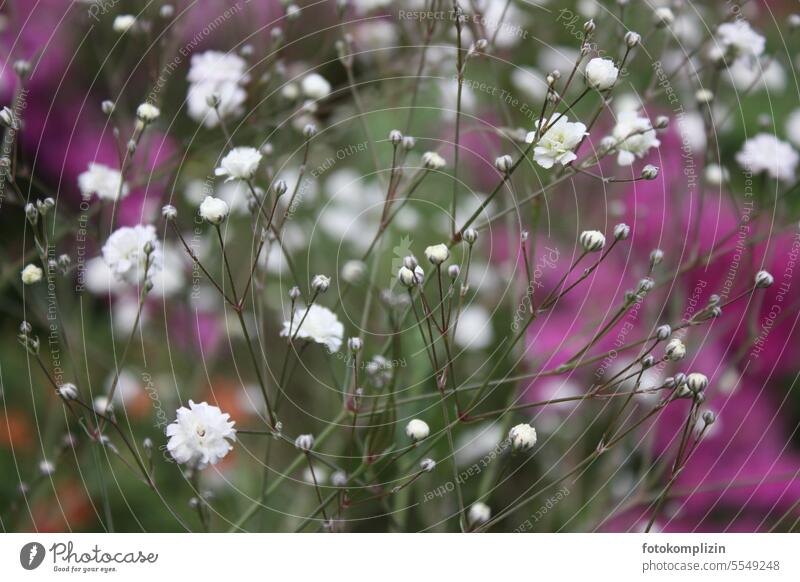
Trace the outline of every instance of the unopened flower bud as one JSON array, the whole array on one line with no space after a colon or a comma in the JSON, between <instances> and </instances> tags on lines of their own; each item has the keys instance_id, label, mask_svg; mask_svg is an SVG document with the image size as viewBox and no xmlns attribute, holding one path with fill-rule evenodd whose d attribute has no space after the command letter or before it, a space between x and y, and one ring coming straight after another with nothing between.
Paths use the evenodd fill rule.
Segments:
<instances>
[{"instance_id":1,"label":"unopened flower bud","mask_svg":"<svg viewBox=\"0 0 800 582\"><path fill-rule=\"evenodd\" d=\"M491 516L491 510L489 506L481 502L475 502L470 508L468 512L468 520L471 525L480 525L488 522Z\"/></svg>"},{"instance_id":2,"label":"unopened flower bud","mask_svg":"<svg viewBox=\"0 0 800 582\"><path fill-rule=\"evenodd\" d=\"M708 384L708 379L704 374L700 373L690 373L686 378L686 382L687 386L692 392L697 393L701 393L707 388Z\"/></svg>"},{"instance_id":3,"label":"unopened flower bud","mask_svg":"<svg viewBox=\"0 0 800 582\"><path fill-rule=\"evenodd\" d=\"M423 472L431 472L436 468L436 463L433 459L429 458L424 458L420 463L420 467Z\"/></svg>"},{"instance_id":4,"label":"unopened flower bud","mask_svg":"<svg viewBox=\"0 0 800 582\"><path fill-rule=\"evenodd\" d=\"M658 340L663 341L670 337L672 333L672 329L670 325L665 324L660 326L656 330L655 335Z\"/></svg>"},{"instance_id":5,"label":"unopened flower bud","mask_svg":"<svg viewBox=\"0 0 800 582\"><path fill-rule=\"evenodd\" d=\"M313 276L311 283L311 287L313 291L320 294L325 293L329 289L331 281L330 277L320 274Z\"/></svg>"},{"instance_id":6,"label":"unopened flower bud","mask_svg":"<svg viewBox=\"0 0 800 582\"><path fill-rule=\"evenodd\" d=\"M399 130L395 129L390 132L389 136L389 140L395 147L401 145L403 141L403 134Z\"/></svg>"},{"instance_id":7,"label":"unopened flower bud","mask_svg":"<svg viewBox=\"0 0 800 582\"><path fill-rule=\"evenodd\" d=\"M685 346L681 340L676 337L668 342L665 348L665 354L667 358L672 361L676 361L680 360L684 358L686 354L686 350Z\"/></svg>"},{"instance_id":8,"label":"unopened flower bud","mask_svg":"<svg viewBox=\"0 0 800 582\"><path fill-rule=\"evenodd\" d=\"M650 254L650 262L651 268L659 264L663 261L664 255L663 251L660 249L654 249Z\"/></svg>"},{"instance_id":9,"label":"unopened flower bud","mask_svg":"<svg viewBox=\"0 0 800 582\"><path fill-rule=\"evenodd\" d=\"M774 282L774 278L768 271L762 270L757 272L754 278L756 288L769 288Z\"/></svg>"},{"instance_id":10,"label":"unopened flower bud","mask_svg":"<svg viewBox=\"0 0 800 582\"><path fill-rule=\"evenodd\" d=\"M511 444L513 450L517 452L524 452L533 448L537 441L537 434L535 428L526 423L522 423L511 428L508 434L508 439Z\"/></svg>"},{"instance_id":11,"label":"unopened flower bud","mask_svg":"<svg viewBox=\"0 0 800 582\"><path fill-rule=\"evenodd\" d=\"M171 221L177 219L177 209L172 205L166 205L162 207L162 215L167 221Z\"/></svg>"},{"instance_id":12,"label":"unopened flower bud","mask_svg":"<svg viewBox=\"0 0 800 582\"><path fill-rule=\"evenodd\" d=\"M315 442L314 436L310 434L301 434L296 438L294 443L296 448L301 451L306 452L310 451L313 447Z\"/></svg>"},{"instance_id":13,"label":"unopened flower bud","mask_svg":"<svg viewBox=\"0 0 800 582\"><path fill-rule=\"evenodd\" d=\"M511 156L506 154L495 159L495 166L498 171L504 174L508 173L513 165L513 160Z\"/></svg>"},{"instance_id":14,"label":"unopened flower bud","mask_svg":"<svg viewBox=\"0 0 800 582\"><path fill-rule=\"evenodd\" d=\"M300 287L294 286L289 290L289 295L290 299L294 300L298 299L301 295L301 292L299 288Z\"/></svg>"},{"instance_id":15,"label":"unopened flower bud","mask_svg":"<svg viewBox=\"0 0 800 582\"><path fill-rule=\"evenodd\" d=\"M659 170L656 166L648 164L642 169L641 174L641 178L647 180L653 180L657 178L659 174Z\"/></svg>"},{"instance_id":16,"label":"unopened flower bud","mask_svg":"<svg viewBox=\"0 0 800 582\"><path fill-rule=\"evenodd\" d=\"M713 425L716 420L716 416L714 412L710 410L707 410L703 413L702 418L703 420L706 425Z\"/></svg>"},{"instance_id":17,"label":"unopened flower bud","mask_svg":"<svg viewBox=\"0 0 800 582\"><path fill-rule=\"evenodd\" d=\"M629 237L630 233L630 227L624 223L620 223L615 226L613 232L616 240L625 240Z\"/></svg>"},{"instance_id":18,"label":"unopened flower bud","mask_svg":"<svg viewBox=\"0 0 800 582\"><path fill-rule=\"evenodd\" d=\"M356 353L361 351L363 347L363 341L358 337L351 337L348 341L348 348L351 352Z\"/></svg>"},{"instance_id":19,"label":"unopened flower bud","mask_svg":"<svg viewBox=\"0 0 800 582\"><path fill-rule=\"evenodd\" d=\"M637 46L641 41L641 36L637 33L633 31L630 31L624 35L624 41L628 48L633 48Z\"/></svg>"},{"instance_id":20,"label":"unopened flower bud","mask_svg":"<svg viewBox=\"0 0 800 582\"><path fill-rule=\"evenodd\" d=\"M427 423L419 419L411 419L406 426L405 430L406 434L412 441L417 442L422 440L428 437L430 433L430 429Z\"/></svg>"},{"instance_id":21,"label":"unopened flower bud","mask_svg":"<svg viewBox=\"0 0 800 582\"><path fill-rule=\"evenodd\" d=\"M446 244L438 244L427 247L424 252L429 262L435 265L439 265L445 262L449 257L450 253Z\"/></svg>"},{"instance_id":22,"label":"unopened flower bud","mask_svg":"<svg viewBox=\"0 0 800 582\"><path fill-rule=\"evenodd\" d=\"M458 278L460 274L460 267L457 265L451 265L448 269L448 276L453 280L459 279Z\"/></svg>"},{"instance_id":23,"label":"unopened flower bud","mask_svg":"<svg viewBox=\"0 0 800 582\"><path fill-rule=\"evenodd\" d=\"M470 245L472 245L477 241L478 237L478 231L473 228L469 228L464 231L462 235L462 239Z\"/></svg>"},{"instance_id":24,"label":"unopened flower bud","mask_svg":"<svg viewBox=\"0 0 800 582\"><path fill-rule=\"evenodd\" d=\"M78 396L78 392L77 388L74 384L70 383L65 383L58 387L58 393L60 397L66 400L75 400Z\"/></svg>"},{"instance_id":25,"label":"unopened flower bud","mask_svg":"<svg viewBox=\"0 0 800 582\"><path fill-rule=\"evenodd\" d=\"M579 238L579 242L585 252L596 252L601 250L604 248L606 240L604 235L600 231L594 230L582 231Z\"/></svg>"}]
</instances>

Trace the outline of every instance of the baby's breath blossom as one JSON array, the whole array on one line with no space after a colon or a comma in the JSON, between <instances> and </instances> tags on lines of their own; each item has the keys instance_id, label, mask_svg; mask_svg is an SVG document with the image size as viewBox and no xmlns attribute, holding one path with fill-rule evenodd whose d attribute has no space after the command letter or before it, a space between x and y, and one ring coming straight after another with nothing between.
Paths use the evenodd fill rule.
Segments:
<instances>
[{"instance_id":1,"label":"baby's breath blossom","mask_svg":"<svg viewBox=\"0 0 800 582\"><path fill-rule=\"evenodd\" d=\"M437 153L432 151L430 151L423 154L422 159L422 163L424 167L430 169L435 170L439 170L445 167L446 163L445 159Z\"/></svg>"},{"instance_id":2,"label":"baby's breath blossom","mask_svg":"<svg viewBox=\"0 0 800 582\"><path fill-rule=\"evenodd\" d=\"M231 443L236 440L235 422L230 420L230 415L221 411L219 407L212 406L205 402L196 403L189 399L189 408L182 407L177 410L176 420L166 428L166 434L169 438L167 445L167 449L174 459L181 464L190 463L195 464L200 468L218 463L233 447Z\"/></svg>"},{"instance_id":3,"label":"baby's breath blossom","mask_svg":"<svg viewBox=\"0 0 800 582\"><path fill-rule=\"evenodd\" d=\"M471 525L480 525L488 522L491 516L491 510L489 506L482 502L476 502L469 508L468 515L468 520Z\"/></svg>"},{"instance_id":4,"label":"baby's breath blossom","mask_svg":"<svg viewBox=\"0 0 800 582\"><path fill-rule=\"evenodd\" d=\"M157 107L150 103L144 102L137 107L136 114L138 119L144 123L151 123L157 119L160 115L160 111Z\"/></svg>"},{"instance_id":5,"label":"baby's breath blossom","mask_svg":"<svg viewBox=\"0 0 800 582\"><path fill-rule=\"evenodd\" d=\"M736 161L744 168L755 175L765 172L771 177L780 181L789 182L794 181L796 169L800 156L789 143L779 140L776 136L765 133L760 133L746 141L742 149L736 156Z\"/></svg>"},{"instance_id":6,"label":"baby's breath blossom","mask_svg":"<svg viewBox=\"0 0 800 582\"><path fill-rule=\"evenodd\" d=\"M431 472L436 468L436 463L433 459L429 458L425 458L420 461L420 467L423 472Z\"/></svg>"},{"instance_id":7,"label":"baby's breath blossom","mask_svg":"<svg viewBox=\"0 0 800 582\"><path fill-rule=\"evenodd\" d=\"M217 225L221 224L225 219L229 212L229 206L224 200L210 196L206 196L200 206L199 211L200 216L206 221L212 224Z\"/></svg>"},{"instance_id":8,"label":"baby's breath blossom","mask_svg":"<svg viewBox=\"0 0 800 582\"><path fill-rule=\"evenodd\" d=\"M246 60L235 54L216 51L207 51L192 56L190 70L187 78L190 84L187 99L187 107L190 117L210 128L215 127L219 124L218 112L223 118L241 115L247 94L243 87L249 80ZM216 103L216 111L208 102L213 96Z\"/></svg>"},{"instance_id":9,"label":"baby's breath blossom","mask_svg":"<svg viewBox=\"0 0 800 582\"><path fill-rule=\"evenodd\" d=\"M727 22L720 25L717 30L717 39L724 49L729 50L734 58L736 57L745 56L753 58L760 56L763 52L765 47L765 38L761 35L754 31L748 22L742 19L738 19L732 22Z\"/></svg>"},{"instance_id":10,"label":"baby's breath blossom","mask_svg":"<svg viewBox=\"0 0 800 582\"><path fill-rule=\"evenodd\" d=\"M590 86L599 91L604 91L612 87L616 82L618 77L619 71L612 60L607 58L593 58L587 63L584 71L587 82Z\"/></svg>"},{"instance_id":11,"label":"baby's breath blossom","mask_svg":"<svg viewBox=\"0 0 800 582\"><path fill-rule=\"evenodd\" d=\"M122 34L130 30L135 26L136 22L136 16L129 14L125 14L116 16L112 24L113 31L119 34Z\"/></svg>"},{"instance_id":12,"label":"baby's breath blossom","mask_svg":"<svg viewBox=\"0 0 800 582\"><path fill-rule=\"evenodd\" d=\"M310 340L317 343L323 344L332 352L337 352L343 343L344 327L333 312L327 308L313 303L309 308L306 316L306 308L298 308L294 313L291 321L284 321L284 326L281 332L281 337L289 337L290 331L292 336L296 334L298 338Z\"/></svg>"},{"instance_id":13,"label":"baby's breath blossom","mask_svg":"<svg viewBox=\"0 0 800 582\"><path fill-rule=\"evenodd\" d=\"M427 423L419 419L412 419L407 425L405 429L406 435L415 442L425 439L431 433Z\"/></svg>"},{"instance_id":14,"label":"baby's breath blossom","mask_svg":"<svg viewBox=\"0 0 800 582\"><path fill-rule=\"evenodd\" d=\"M220 176L227 176L226 181L239 180L248 180L254 177L263 155L257 149L250 147L236 147L229 152L221 161L219 167L215 169L215 175Z\"/></svg>"},{"instance_id":15,"label":"baby's breath blossom","mask_svg":"<svg viewBox=\"0 0 800 582\"><path fill-rule=\"evenodd\" d=\"M42 279L43 275L43 270L39 267L33 264L28 264L22 269L21 274L21 279L24 285L31 285L37 283Z\"/></svg>"},{"instance_id":16,"label":"baby's breath blossom","mask_svg":"<svg viewBox=\"0 0 800 582\"><path fill-rule=\"evenodd\" d=\"M587 134L586 127L582 122L569 122L566 115L561 115L544 134L539 140L533 151L534 160L543 168L550 169L557 163L565 166L578 158L573 151ZM525 142L531 144L536 137L536 131L527 133ZM551 121L547 119L541 121L543 128L547 128Z\"/></svg>"},{"instance_id":17,"label":"baby's breath blossom","mask_svg":"<svg viewBox=\"0 0 800 582\"><path fill-rule=\"evenodd\" d=\"M647 117L642 117L635 111L624 111L619 113L612 135L618 151L617 163L622 166L629 166L638 158L644 157L651 148L660 146L660 141L656 138L656 133Z\"/></svg>"},{"instance_id":18,"label":"baby's breath blossom","mask_svg":"<svg viewBox=\"0 0 800 582\"><path fill-rule=\"evenodd\" d=\"M535 428L526 423L521 423L511 428L508 434L508 438L513 450L523 452L532 449L535 445L537 441L537 434Z\"/></svg>"},{"instance_id":19,"label":"baby's breath blossom","mask_svg":"<svg viewBox=\"0 0 800 582\"><path fill-rule=\"evenodd\" d=\"M300 84L304 96L310 99L319 100L326 98L331 93L331 85L322 75L315 73L311 73L303 78Z\"/></svg>"},{"instance_id":20,"label":"baby's breath blossom","mask_svg":"<svg viewBox=\"0 0 800 582\"><path fill-rule=\"evenodd\" d=\"M331 282L331 278L325 275L321 274L317 274L312 278L311 285L312 290L317 293L321 294L325 293L329 289Z\"/></svg>"},{"instance_id":21,"label":"baby's breath blossom","mask_svg":"<svg viewBox=\"0 0 800 582\"><path fill-rule=\"evenodd\" d=\"M125 197L128 193L128 185L123 182L121 188L122 176L120 172L103 164L92 162L88 166L87 170L79 175L78 180L78 185L83 197L88 198L93 195L97 195L99 199L108 200L115 200L119 197Z\"/></svg>"},{"instance_id":22,"label":"baby's breath blossom","mask_svg":"<svg viewBox=\"0 0 800 582\"><path fill-rule=\"evenodd\" d=\"M116 279L133 284L138 283L161 268L161 247L155 229L152 225L137 225L133 227L121 227L110 235L102 249L102 255L105 262ZM151 247L150 260L150 268L148 272L144 271L147 259L146 246Z\"/></svg>"},{"instance_id":23,"label":"baby's breath blossom","mask_svg":"<svg viewBox=\"0 0 800 582\"><path fill-rule=\"evenodd\" d=\"M447 245L443 244L439 244L435 245L429 246L424 251L427 259L434 265L440 265L448 259L450 254Z\"/></svg>"}]
</instances>

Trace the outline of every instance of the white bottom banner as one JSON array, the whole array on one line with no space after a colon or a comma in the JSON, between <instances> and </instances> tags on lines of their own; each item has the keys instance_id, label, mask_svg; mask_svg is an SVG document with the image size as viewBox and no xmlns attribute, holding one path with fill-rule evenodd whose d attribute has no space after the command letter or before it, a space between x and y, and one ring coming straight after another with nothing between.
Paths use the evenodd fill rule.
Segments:
<instances>
[{"instance_id":1,"label":"white bottom banner","mask_svg":"<svg viewBox=\"0 0 800 582\"><path fill-rule=\"evenodd\" d=\"M187 582L254 579L347 582L372 581L491 580L499 575L515 574L542 580L576 580L578 576L587 576L587 580L749 580L800 580L799 536L791 534L682 534L502 534L466 535L444 534L106 534L5 534L0 537L0 580L106 580L142 582L145 577L175 576Z\"/></svg>"}]
</instances>

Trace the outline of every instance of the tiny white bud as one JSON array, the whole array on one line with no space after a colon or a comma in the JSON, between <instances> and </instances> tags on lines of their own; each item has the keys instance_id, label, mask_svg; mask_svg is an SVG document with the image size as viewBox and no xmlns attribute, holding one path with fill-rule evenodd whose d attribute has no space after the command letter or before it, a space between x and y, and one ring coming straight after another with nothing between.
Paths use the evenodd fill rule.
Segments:
<instances>
[{"instance_id":1,"label":"tiny white bud","mask_svg":"<svg viewBox=\"0 0 800 582\"><path fill-rule=\"evenodd\" d=\"M669 117L662 115L657 117L656 118L653 127L660 130L666 129L669 125Z\"/></svg>"},{"instance_id":2,"label":"tiny white bud","mask_svg":"<svg viewBox=\"0 0 800 582\"><path fill-rule=\"evenodd\" d=\"M436 463L433 459L429 458L425 458L420 461L420 467L422 471L427 472L431 472L436 468Z\"/></svg>"},{"instance_id":3,"label":"tiny white bud","mask_svg":"<svg viewBox=\"0 0 800 582\"><path fill-rule=\"evenodd\" d=\"M629 31L624 37L625 44L630 48L633 48L638 45L641 41L641 36L637 33L633 31Z\"/></svg>"},{"instance_id":4,"label":"tiny white bud","mask_svg":"<svg viewBox=\"0 0 800 582\"><path fill-rule=\"evenodd\" d=\"M513 160L511 156L506 154L495 159L495 166L498 171L504 174L508 173L513 165Z\"/></svg>"},{"instance_id":5,"label":"tiny white bud","mask_svg":"<svg viewBox=\"0 0 800 582\"><path fill-rule=\"evenodd\" d=\"M669 7L659 7L654 10L653 19L654 23L658 26L663 27L669 26L673 24L675 19L674 13L672 11Z\"/></svg>"},{"instance_id":6,"label":"tiny white bud","mask_svg":"<svg viewBox=\"0 0 800 582\"><path fill-rule=\"evenodd\" d=\"M325 293L329 289L331 281L330 277L321 274L317 274L312 278L311 285L312 290L319 294Z\"/></svg>"},{"instance_id":7,"label":"tiny white bud","mask_svg":"<svg viewBox=\"0 0 800 582\"><path fill-rule=\"evenodd\" d=\"M448 247L444 244L438 244L436 245L428 246L424 251L427 259L434 265L439 265L445 262L449 258L450 254Z\"/></svg>"},{"instance_id":8,"label":"tiny white bud","mask_svg":"<svg viewBox=\"0 0 800 582\"><path fill-rule=\"evenodd\" d=\"M289 290L289 296L292 300L296 300L297 299L301 296L301 292L299 288L300 287L294 286Z\"/></svg>"},{"instance_id":9,"label":"tiny white bud","mask_svg":"<svg viewBox=\"0 0 800 582\"><path fill-rule=\"evenodd\" d=\"M667 345L664 349L664 352L669 360L676 362L683 359L686 354L686 347L680 339L674 338L668 341Z\"/></svg>"},{"instance_id":10,"label":"tiny white bud","mask_svg":"<svg viewBox=\"0 0 800 582\"><path fill-rule=\"evenodd\" d=\"M317 132L317 127L313 124L306 124L303 129L303 134L305 138L309 139L314 136Z\"/></svg>"},{"instance_id":11,"label":"tiny white bud","mask_svg":"<svg viewBox=\"0 0 800 582\"><path fill-rule=\"evenodd\" d=\"M522 423L511 428L508 434L508 438L513 450L522 452L527 451L533 448L537 441L537 434L535 428L526 423Z\"/></svg>"},{"instance_id":12,"label":"tiny white bud","mask_svg":"<svg viewBox=\"0 0 800 582\"><path fill-rule=\"evenodd\" d=\"M55 471L55 466L52 462L45 460L41 460L38 466L40 474L44 476L48 476L52 475Z\"/></svg>"},{"instance_id":13,"label":"tiny white bud","mask_svg":"<svg viewBox=\"0 0 800 582\"><path fill-rule=\"evenodd\" d=\"M686 378L686 384L690 391L696 393L700 393L704 391L708 385L708 378L704 374L700 373L690 373Z\"/></svg>"},{"instance_id":14,"label":"tiny white bud","mask_svg":"<svg viewBox=\"0 0 800 582\"><path fill-rule=\"evenodd\" d=\"M356 353L361 351L363 347L363 341L358 337L351 337L348 341L348 347L351 352Z\"/></svg>"},{"instance_id":15,"label":"tiny white bud","mask_svg":"<svg viewBox=\"0 0 800 582\"><path fill-rule=\"evenodd\" d=\"M754 280L756 288L769 288L774 282L774 278L768 271L762 270L755 274Z\"/></svg>"},{"instance_id":16,"label":"tiny white bud","mask_svg":"<svg viewBox=\"0 0 800 582\"><path fill-rule=\"evenodd\" d=\"M21 279L24 285L31 285L37 283L42 279L43 275L43 270L39 267L33 264L28 264L21 272Z\"/></svg>"},{"instance_id":17,"label":"tiny white bud","mask_svg":"<svg viewBox=\"0 0 800 582\"><path fill-rule=\"evenodd\" d=\"M650 262L651 266L655 266L659 264L663 261L664 255L663 251L660 249L654 249L650 254Z\"/></svg>"},{"instance_id":18,"label":"tiny white bud","mask_svg":"<svg viewBox=\"0 0 800 582\"><path fill-rule=\"evenodd\" d=\"M309 451L313 448L315 441L314 436L310 434L300 434L295 440L294 444L297 449L305 452Z\"/></svg>"},{"instance_id":19,"label":"tiny white bud","mask_svg":"<svg viewBox=\"0 0 800 582\"><path fill-rule=\"evenodd\" d=\"M582 231L579 238L579 242L585 252L596 252L601 250L604 248L606 240L604 235L600 231L594 230Z\"/></svg>"},{"instance_id":20,"label":"tiny white bud","mask_svg":"<svg viewBox=\"0 0 800 582\"><path fill-rule=\"evenodd\" d=\"M614 228L614 235L616 240L625 240L629 237L630 233L630 227L624 223L619 223Z\"/></svg>"},{"instance_id":21,"label":"tiny white bud","mask_svg":"<svg viewBox=\"0 0 800 582\"><path fill-rule=\"evenodd\" d=\"M125 14L116 16L113 22L112 27L113 31L119 34L122 34L132 29L136 23L136 16L129 14Z\"/></svg>"},{"instance_id":22,"label":"tiny white bud","mask_svg":"<svg viewBox=\"0 0 800 582\"><path fill-rule=\"evenodd\" d=\"M137 118L141 121L146 124L151 123L157 119L160 115L160 110L155 106L150 103L146 102L141 104L137 107L136 114Z\"/></svg>"},{"instance_id":23,"label":"tiny white bud","mask_svg":"<svg viewBox=\"0 0 800 582\"><path fill-rule=\"evenodd\" d=\"M478 231L473 228L469 228L464 231L462 235L462 239L470 245L472 245L477 241L478 237Z\"/></svg>"},{"instance_id":24,"label":"tiny white bud","mask_svg":"<svg viewBox=\"0 0 800 582\"><path fill-rule=\"evenodd\" d=\"M705 424L708 425L713 425L716 420L716 416L714 412L710 410L708 410L703 413L702 418Z\"/></svg>"},{"instance_id":25,"label":"tiny white bud","mask_svg":"<svg viewBox=\"0 0 800 582\"><path fill-rule=\"evenodd\" d=\"M451 265L448 269L448 276L452 279L454 280L458 278L460 274L460 267L457 265Z\"/></svg>"},{"instance_id":26,"label":"tiny white bud","mask_svg":"<svg viewBox=\"0 0 800 582\"><path fill-rule=\"evenodd\" d=\"M403 138L402 145L403 149L407 150L407 151L412 149L415 147L416 141L414 137L410 136L404 136Z\"/></svg>"},{"instance_id":27,"label":"tiny white bud","mask_svg":"<svg viewBox=\"0 0 800 582\"><path fill-rule=\"evenodd\" d=\"M439 170L445 167L446 162L442 156L435 152L430 151L423 154L422 159L422 163L425 168L433 170Z\"/></svg>"},{"instance_id":28,"label":"tiny white bud","mask_svg":"<svg viewBox=\"0 0 800 582\"><path fill-rule=\"evenodd\" d=\"M59 396L66 400L75 400L78 396L78 392L77 388L74 384L70 383L64 383L58 388L58 392Z\"/></svg>"},{"instance_id":29,"label":"tiny white bud","mask_svg":"<svg viewBox=\"0 0 800 582\"><path fill-rule=\"evenodd\" d=\"M417 266L413 270L408 268L407 266L404 266L399 269L397 277L404 286L409 287L413 287L419 285L421 285L424 279L424 272L421 267Z\"/></svg>"},{"instance_id":30,"label":"tiny white bud","mask_svg":"<svg viewBox=\"0 0 800 582\"><path fill-rule=\"evenodd\" d=\"M670 337L672 333L672 329L670 325L666 324L659 326L656 330L655 334L657 339L661 341L665 340Z\"/></svg>"},{"instance_id":31,"label":"tiny white bud","mask_svg":"<svg viewBox=\"0 0 800 582\"><path fill-rule=\"evenodd\" d=\"M102 415L107 415L111 413L113 409L113 406L110 402L108 398L104 396L97 396L93 401L93 409L97 414Z\"/></svg>"},{"instance_id":32,"label":"tiny white bud","mask_svg":"<svg viewBox=\"0 0 800 582\"><path fill-rule=\"evenodd\" d=\"M166 205L162 207L162 216L168 221L176 219L177 215L177 209L172 205Z\"/></svg>"},{"instance_id":33,"label":"tiny white bud","mask_svg":"<svg viewBox=\"0 0 800 582\"><path fill-rule=\"evenodd\" d=\"M389 136L389 140L394 146L398 146L402 144L403 140L403 134L399 130L395 129L390 132Z\"/></svg>"},{"instance_id":34,"label":"tiny white bud","mask_svg":"<svg viewBox=\"0 0 800 582\"><path fill-rule=\"evenodd\" d=\"M641 178L647 180L653 180L657 178L659 174L659 168L653 165L648 164L642 169L641 174Z\"/></svg>"},{"instance_id":35,"label":"tiny white bud","mask_svg":"<svg viewBox=\"0 0 800 582\"><path fill-rule=\"evenodd\" d=\"M488 522L491 516L491 510L489 506L482 502L475 502L470 508L468 512L468 520L471 525L480 525Z\"/></svg>"},{"instance_id":36,"label":"tiny white bud","mask_svg":"<svg viewBox=\"0 0 800 582\"><path fill-rule=\"evenodd\" d=\"M415 442L420 441L428 437L430 433L430 429L427 423L419 419L413 419L406 424L405 432L408 437Z\"/></svg>"},{"instance_id":37,"label":"tiny white bud","mask_svg":"<svg viewBox=\"0 0 800 582\"><path fill-rule=\"evenodd\" d=\"M348 260L343 266L341 270L341 278L349 284L354 284L360 282L363 278L366 271L366 264L359 260Z\"/></svg>"},{"instance_id":38,"label":"tiny white bud","mask_svg":"<svg viewBox=\"0 0 800 582\"><path fill-rule=\"evenodd\" d=\"M707 89L699 89L695 94L695 98L698 103L702 104L706 104L711 102L714 98L714 94L711 90Z\"/></svg>"}]
</instances>

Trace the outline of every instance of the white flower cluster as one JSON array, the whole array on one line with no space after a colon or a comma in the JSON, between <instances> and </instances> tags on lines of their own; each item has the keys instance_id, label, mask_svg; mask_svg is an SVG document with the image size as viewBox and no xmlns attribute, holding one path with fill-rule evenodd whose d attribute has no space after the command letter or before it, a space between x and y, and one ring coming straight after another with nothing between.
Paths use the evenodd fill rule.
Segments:
<instances>
[{"instance_id":1,"label":"white flower cluster","mask_svg":"<svg viewBox=\"0 0 800 582\"><path fill-rule=\"evenodd\" d=\"M189 83L187 102L188 113L191 118L209 128L218 127L220 120L214 107L216 103L216 109L223 118L242 116L247 95L244 87L250 80L247 70L247 62L241 57L235 54L216 51L207 51L192 56L190 68L187 79Z\"/></svg>"},{"instance_id":2,"label":"white flower cluster","mask_svg":"<svg viewBox=\"0 0 800 582\"><path fill-rule=\"evenodd\" d=\"M120 172L103 164L92 162L88 164L88 170L80 174L78 178L78 185L83 197L87 199L94 195L103 200L115 200L127 196L129 189L127 184L123 182L122 176Z\"/></svg>"},{"instance_id":3,"label":"white flower cluster","mask_svg":"<svg viewBox=\"0 0 800 582\"><path fill-rule=\"evenodd\" d=\"M177 410L177 419L166 428L166 434L169 438L166 449L178 463L188 463L195 464L200 468L218 463L233 447L231 442L236 440L235 422L229 421L230 415L222 412L219 408L204 402L197 404L189 399L189 408L182 407Z\"/></svg>"},{"instance_id":4,"label":"white flower cluster","mask_svg":"<svg viewBox=\"0 0 800 582\"><path fill-rule=\"evenodd\" d=\"M325 307L313 303L308 309L304 308L296 309L291 320L284 321L284 326L281 332L281 337L288 337L296 335L298 338L305 339L324 345L332 352L337 352L342 344L344 333L344 327L335 314Z\"/></svg>"},{"instance_id":5,"label":"white flower cluster","mask_svg":"<svg viewBox=\"0 0 800 582\"><path fill-rule=\"evenodd\" d=\"M133 227L121 227L110 235L102 249L102 255L105 262L117 280L133 284L140 283L160 270L162 263L161 244L157 237L155 227L151 225L137 225ZM149 264L146 273L145 268L148 258L147 248L150 248Z\"/></svg>"}]
</instances>

